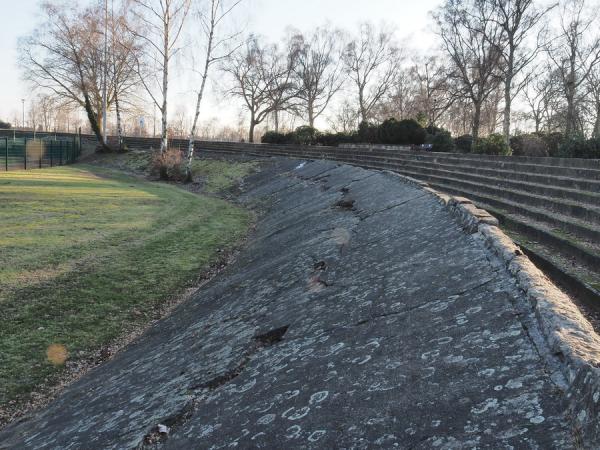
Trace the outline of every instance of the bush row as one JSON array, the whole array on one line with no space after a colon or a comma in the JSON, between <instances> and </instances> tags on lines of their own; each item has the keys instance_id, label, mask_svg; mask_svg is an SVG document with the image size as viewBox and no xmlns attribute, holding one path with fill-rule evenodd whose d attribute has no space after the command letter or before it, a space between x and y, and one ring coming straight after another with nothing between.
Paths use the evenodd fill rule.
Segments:
<instances>
[{"instance_id":1,"label":"bush row","mask_svg":"<svg viewBox=\"0 0 600 450\"><path fill-rule=\"evenodd\" d=\"M302 126L291 132L281 133L270 131L266 132L261 139L262 143L279 144L316 145L337 146L341 144L358 143L397 145L420 145L426 142L427 132L419 123L412 119L398 120L391 118L378 125L365 122L360 124L357 131L350 133L336 133L320 132L314 128L307 126Z\"/></svg>"},{"instance_id":2,"label":"bush row","mask_svg":"<svg viewBox=\"0 0 600 450\"><path fill-rule=\"evenodd\" d=\"M524 134L511 137L509 147L501 134L493 133L474 142L471 134L454 137L445 129L434 127L423 128L419 123L412 119L398 120L391 118L378 125L366 122L360 124L357 131L350 133L335 133L321 132L309 126L302 126L289 133L280 133L269 131L262 136L262 143L337 146L342 144L359 143L396 145L413 145L430 144L433 152L455 152L494 155L507 155L545 157L600 158L600 138L587 139L581 136L566 138L560 133L536 133Z\"/></svg>"}]
</instances>

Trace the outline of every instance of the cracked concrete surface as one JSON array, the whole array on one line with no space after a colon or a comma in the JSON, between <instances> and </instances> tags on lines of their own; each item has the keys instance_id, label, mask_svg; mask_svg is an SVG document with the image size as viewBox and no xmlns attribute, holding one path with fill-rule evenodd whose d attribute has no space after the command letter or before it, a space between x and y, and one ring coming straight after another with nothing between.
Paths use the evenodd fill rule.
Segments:
<instances>
[{"instance_id":1,"label":"cracked concrete surface","mask_svg":"<svg viewBox=\"0 0 600 450\"><path fill-rule=\"evenodd\" d=\"M241 201L264 212L255 233L239 260L118 356L66 389L62 396L37 415L0 432L0 448L122 449L127 448L441 448L573 448L576 444L555 370L548 366L552 359L512 277L480 241L463 231L439 201L388 174L327 162L310 162L299 167L299 161L275 158L246 182ZM159 424L169 426L169 434L149 440Z\"/></svg>"}]
</instances>

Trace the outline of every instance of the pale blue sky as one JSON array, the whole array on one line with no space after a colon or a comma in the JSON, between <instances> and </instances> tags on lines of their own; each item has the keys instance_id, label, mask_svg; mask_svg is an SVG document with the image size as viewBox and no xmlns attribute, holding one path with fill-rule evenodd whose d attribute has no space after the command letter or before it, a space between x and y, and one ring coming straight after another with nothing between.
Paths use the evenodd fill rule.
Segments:
<instances>
[{"instance_id":1,"label":"pale blue sky","mask_svg":"<svg viewBox=\"0 0 600 450\"><path fill-rule=\"evenodd\" d=\"M428 13L442 2L439 0L246 0L246 6L238 11L238 22L247 24L248 31L264 35L273 40L277 40L283 36L286 27L291 25L304 31L329 21L331 25L353 31L361 21L382 22L397 26L399 40L408 39L412 48L423 49L433 45L433 35L426 30L431 24ZM15 114L21 114L21 98L28 98L32 96L29 87L21 81L21 75L16 64L17 56L16 49L18 37L31 32L39 19L37 11L39 0L0 0L0 8L3 18L0 28L0 118L6 120L13 121ZM177 105L186 103L186 94L190 87L182 86L174 86L172 103ZM223 105L219 105L219 99L212 95L206 106L207 113L217 116Z\"/></svg>"}]
</instances>

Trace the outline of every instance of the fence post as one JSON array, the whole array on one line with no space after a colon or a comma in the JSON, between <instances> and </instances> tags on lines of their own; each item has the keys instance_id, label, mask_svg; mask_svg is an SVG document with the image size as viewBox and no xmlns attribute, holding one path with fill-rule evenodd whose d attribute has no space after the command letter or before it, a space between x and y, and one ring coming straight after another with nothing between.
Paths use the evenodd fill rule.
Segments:
<instances>
[{"instance_id":1,"label":"fence post","mask_svg":"<svg viewBox=\"0 0 600 450\"><path fill-rule=\"evenodd\" d=\"M23 157L24 155L24 170L27 170L27 138L24 138Z\"/></svg>"},{"instance_id":2,"label":"fence post","mask_svg":"<svg viewBox=\"0 0 600 450\"><path fill-rule=\"evenodd\" d=\"M63 153L62 144L62 140L61 140L57 142L59 142L59 165L62 166L63 164Z\"/></svg>"},{"instance_id":3,"label":"fence post","mask_svg":"<svg viewBox=\"0 0 600 450\"><path fill-rule=\"evenodd\" d=\"M5 170L8 171L8 137L5 137Z\"/></svg>"},{"instance_id":4,"label":"fence post","mask_svg":"<svg viewBox=\"0 0 600 450\"><path fill-rule=\"evenodd\" d=\"M39 140L39 167L41 170L42 166L42 153L43 155L42 148L42 142L43 141Z\"/></svg>"},{"instance_id":5,"label":"fence post","mask_svg":"<svg viewBox=\"0 0 600 450\"><path fill-rule=\"evenodd\" d=\"M50 160L50 166L52 169L53 165L53 154L55 146L54 145L55 142L49 141L50 147L49 146Z\"/></svg>"}]
</instances>

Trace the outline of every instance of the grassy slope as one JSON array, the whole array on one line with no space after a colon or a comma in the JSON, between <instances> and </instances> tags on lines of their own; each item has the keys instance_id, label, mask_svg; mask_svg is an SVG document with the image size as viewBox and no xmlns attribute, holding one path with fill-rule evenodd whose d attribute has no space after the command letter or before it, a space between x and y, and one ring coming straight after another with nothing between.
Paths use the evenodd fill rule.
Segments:
<instances>
[{"instance_id":1,"label":"grassy slope","mask_svg":"<svg viewBox=\"0 0 600 450\"><path fill-rule=\"evenodd\" d=\"M61 370L48 362L45 351L52 344L63 344L71 356L82 356L115 338L122 332L124 325L149 321L150 309L192 282L201 269L216 260L217 250L229 248L245 234L251 218L247 212L221 200L192 194L173 186L137 180L107 169L90 166L79 166L20 172L0 173L0 306L2 313L0 332L0 406L19 395L28 393L37 384Z\"/></svg>"},{"instance_id":2,"label":"grassy slope","mask_svg":"<svg viewBox=\"0 0 600 450\"><path fill-rule=\"evenodd\" d=\"M213 193L229 188L257 168L257 163L252 161L240 162L233 162L214 159L195 159L192 164L192 171L195 181L200 183L204 192ZM102 166L146 175L150 172L151 158L151 153L148 151L131 151L121 154L97 155L93 161L93 163Z\"/></svg>"}]
</instances>

